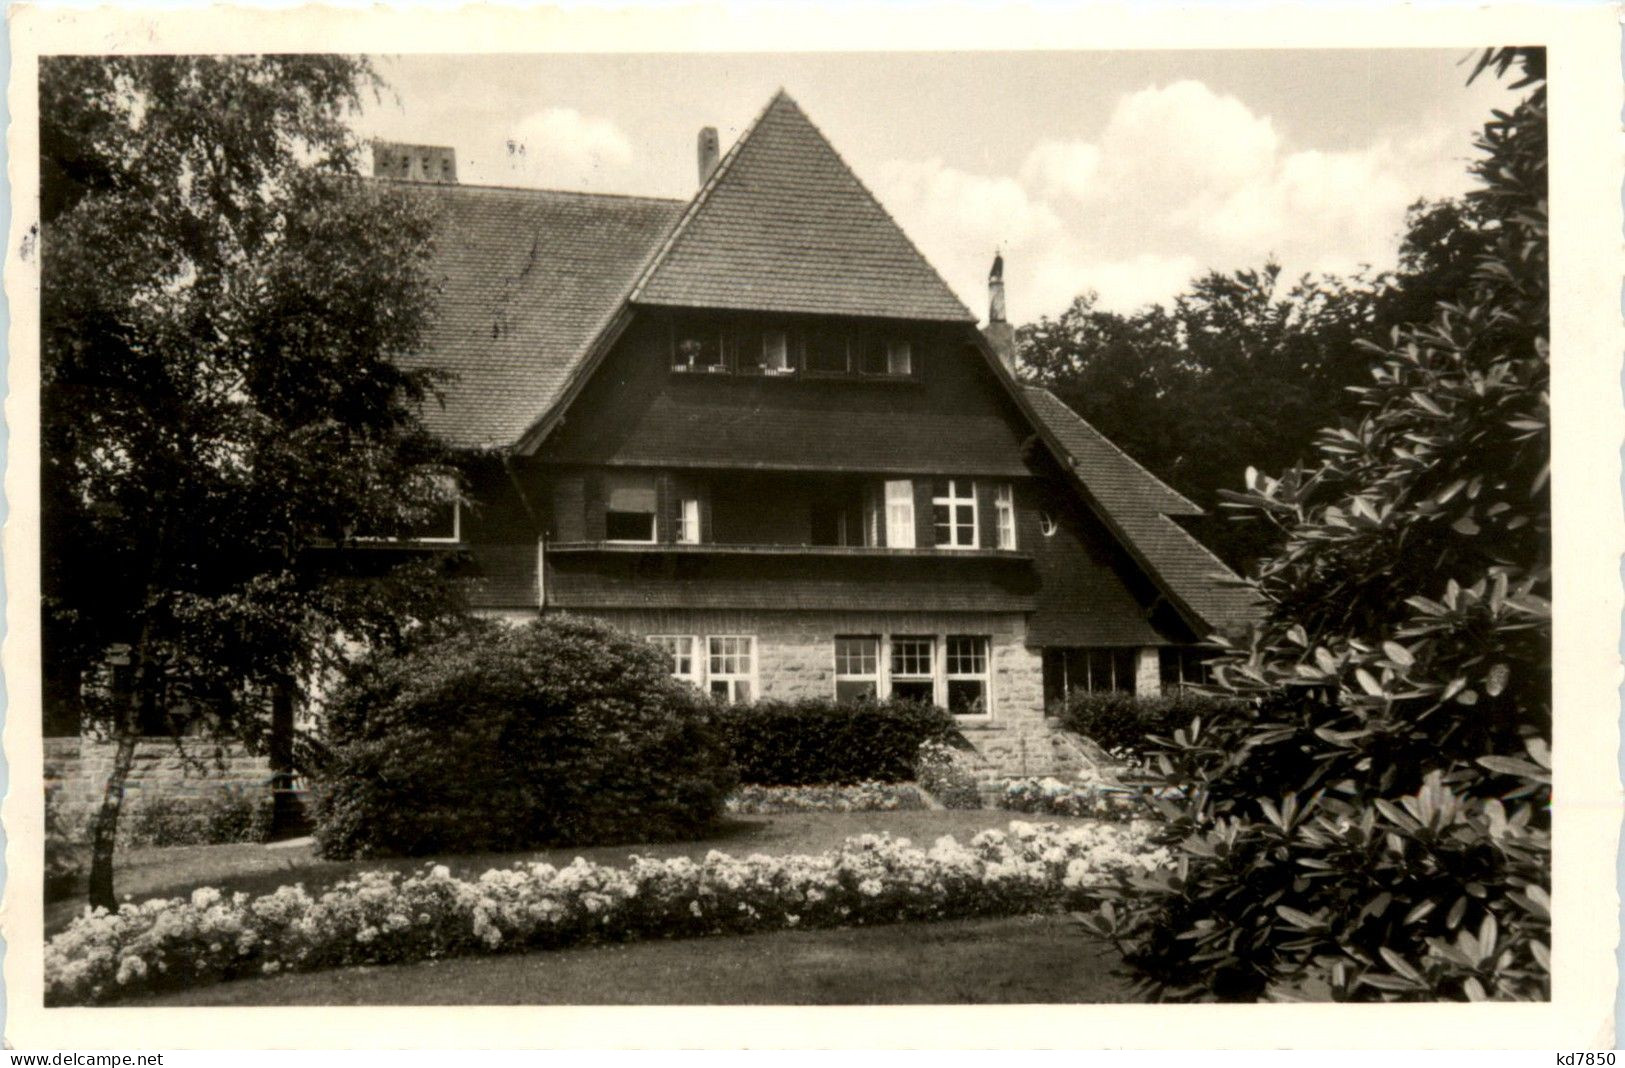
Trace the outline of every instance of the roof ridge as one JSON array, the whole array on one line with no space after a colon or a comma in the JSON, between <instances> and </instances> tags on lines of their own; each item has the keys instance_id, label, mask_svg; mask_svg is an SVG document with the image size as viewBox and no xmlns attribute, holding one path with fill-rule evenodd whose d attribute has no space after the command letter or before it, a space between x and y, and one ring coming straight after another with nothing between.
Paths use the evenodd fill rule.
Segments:
<instances>
[{"instance_id":1,"label":"roof ridge","mask_svg":"<svg viewBox=\"0 0 1625 1068\"><path fill-rule=\"evenodd\" d=\"M624 299L631 303L636 303L655 270L675 244L723 176L730 168L744 145L781 97L794 104L782 87L743 131L712 171L651 257L647 260Z\"/></svg>"},{"instance_id":2,"label":"roof ridge","mask_svg":"<svg viewBox=\"0 0 1625 1068\"><path fill-rule=\"evenodd\" d=\"M439 183L424 182L385 176L364 176L365 180L378 182L400 187L420 188L439 191L499 192L596 199L608 199L645 202L666 205L686 203L681 197L659 197L635 194L615 193L522 186L459 182Z\"/></svg>"},{"instance_id":3,"label":"roof ridge","mask_svg":"<svg viewBox=\"0 0 1625 1068\"><path fill-rule=\"evenodd\" d=\"M1023 383L1023 389L1030 392L1043 394L1067 411L1069 415L1088 428L1106 446L1171 495L1181 501L1193 511L1187 512L1166 512L1159 510L1155 513L1165 517L1172 515L1205 515L1206 511L1152 472L1090 423L1046 387Z\"/></svg>"}]
</instances>

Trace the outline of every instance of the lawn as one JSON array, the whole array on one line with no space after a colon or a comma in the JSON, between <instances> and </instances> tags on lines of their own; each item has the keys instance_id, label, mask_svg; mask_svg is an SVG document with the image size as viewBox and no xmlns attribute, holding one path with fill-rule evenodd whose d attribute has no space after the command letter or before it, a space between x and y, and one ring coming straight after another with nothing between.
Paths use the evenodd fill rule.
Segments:
<instances>
[{"instance_id":1,"label":"lawn","mask_svg":"<svg viewBox=\"0 0 1625 1068\"><path fill-rule=\"evenodd\" d=\"M838 845L848 837L870 832L888 832L926 846L945 833L964 842L982 829L1006 827L1013 818L1037 822L1081 822L1059 817L1033 817L1001 810L805 813L727 818L709 837L697 841L635 844L516 853L479 853L419 858L330 861L316 857L310 845L275 848L251 844L131 849L117 855L116 890L134 900L186 895L199 886L214 886L226 892L269 893L284 885L301 882L312 892L362 871L392 868L413 871L428 863L444 863L457 875L465 877L520 861L540 859L563 866L579 855L601 864L621 864L633 853L656 857L685 856L698 859L713 849L743 856L754 853L781 855L822 852ZM83 908L83 893L46 904L45 924L47 937L62 930Z\"/></svg>"},{"instance_id":2,"label":"lawn","mask_svg":"<svg viewBox=\"0 0 1625 1068\"><path fill-rule=\"evenodd\" d=\"M403 966L353 968L237 981L124 1002L132 1006L366 1005L893 1004L1008 1003L1100 1003L1136 1000L1112 950L1087 936L1066 916L1019 917L812 931L784 931L752 935L584 947L509 956L462 958Z\"/></svg>"}]
</instances>

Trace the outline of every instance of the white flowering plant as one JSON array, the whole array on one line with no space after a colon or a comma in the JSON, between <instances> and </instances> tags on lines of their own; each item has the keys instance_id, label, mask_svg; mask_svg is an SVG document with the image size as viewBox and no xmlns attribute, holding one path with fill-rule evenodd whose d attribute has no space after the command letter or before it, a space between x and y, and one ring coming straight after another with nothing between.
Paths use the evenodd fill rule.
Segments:
<instances>
[{"instance_id":1,"label":"white flowering plant","mask_svg":"<svg viewBox=\"0 0 1625 1068\"><path fill-rule=\"evenodd\" d=\"M1147 815L1145 801L1140 790L1100 781L1067 782L1051 777L1039 777L1007 780L998 796L999 807L1025 813L1124 821Z\"/></svg>"},{"instance_id":2,"label":"white flowering plant","mask_svg":"<svg viewBox=\"0 0 1625 1068\"><path fill-rule=\"evenodd\" d=\"M1166 850L1147 846L1145 825L1096 823L1065 827L1016 821L1006 831L984 830L964 845L945 835L927 849L888 835L863 834L819 855L734 857L714 850L702 860L634 857L625 868L576 860L566 867L526 862L464 880L440 864L416 872L374 871L337 883L317 896L296 884L259 897L200 887L188 897L125 904L116 912L89 910L45 946L46 1001L50 1005L98 1004L133 995L261 974L365 964L405 963L462 955L523 951L597 942L1018 914L1086 906L1108 882L1156 872L1169 862Z\"/></svg>"},{"instance_id":3,"label":"white flowering plant","mask_svg":"<svg viewBox=\"0 0 1625 1068\"><path fill-rule=\"evenodd\" d=\"M755 784L742 785L725 802L725 810L735 814L750 815L802 812L846 812L924 810L929 808L918 786L912 783L890 783L871 780L849 785L770 786Z\"/></svg>"}]
</instances>

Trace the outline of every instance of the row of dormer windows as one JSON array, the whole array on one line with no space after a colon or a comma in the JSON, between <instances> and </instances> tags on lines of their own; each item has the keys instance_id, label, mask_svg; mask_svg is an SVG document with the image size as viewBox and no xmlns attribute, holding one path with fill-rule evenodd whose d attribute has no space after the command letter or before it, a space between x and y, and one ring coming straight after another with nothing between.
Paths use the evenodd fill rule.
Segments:
<instances>
[{"instance_id":1,"label":"row of dormer windows","mask_svg":"<svg viewBox=\"0 0 1625 1068\"><path fill-rule=\"evenodd\" d=\"M758 375L767 377L814 376L845 376L906 380L918 375L918 359L912 339L887 329L824 324L801 326L770 322L698 320L675 320L671 333L671 366L674 373Z\"/></svg>"}]
</instances>

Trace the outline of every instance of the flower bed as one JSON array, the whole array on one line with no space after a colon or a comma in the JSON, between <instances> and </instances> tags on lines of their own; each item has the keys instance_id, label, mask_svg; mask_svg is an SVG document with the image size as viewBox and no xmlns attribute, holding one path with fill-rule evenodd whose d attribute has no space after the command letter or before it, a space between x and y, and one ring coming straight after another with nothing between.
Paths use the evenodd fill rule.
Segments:
<instances>
[{"instance_id":1,"label":"flower bed","mask_svg":"<svg viewBox=\"0 0 1625 1068\"><path fill-rule=\"evenodd\" d=\"M983 831L964 846L944 835L928 851L887 835L862 835L820 855L736 858L713 850L703 861L633 857L628 868L598 865L580 858L562 869L546 863L518 864L463 881L439 865L407 876L391 871L368 872L313 897L299 884L257 897L200 887L189 897L122 905L118 912L88 911L45 947L46 1000L49 1005L92 1004L134 993L191 986L259 973L389 963L607 941L1014 914L1078 906L1095 886L1126 872L1152 871L1168 863L1167 851L1149 849L1140 825L1036 825L1016 821L1008 831Z\"/></svg>"},{"instance_id":2,"label":"flower bed","mask_svg":"<svg viewBox=\"0 0 1625 1068\"><path fill-rule=\"evenodd\" d=\"M1034 814L1085 817L1107 820L1122 821L1145 815L1141 790L1097 782L1066 783L1054 778L1027 778L1006 781L998 797L998 806L1009 810Z\"/></svg>"},{"instance_id":3,"label":"flower bed","mask_svg":"<svg viewBox=\"0 0 1625 1068\"><path fill-rule=\"evenodd\" d=\"M801 812L837 812L923 810L929 808L918 787L911 783L888 783L868 781L854 785L780 786L744 785L727 799L726 811L737 814L767 814Z\"/></svg>"}]
</instances>

